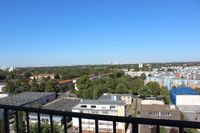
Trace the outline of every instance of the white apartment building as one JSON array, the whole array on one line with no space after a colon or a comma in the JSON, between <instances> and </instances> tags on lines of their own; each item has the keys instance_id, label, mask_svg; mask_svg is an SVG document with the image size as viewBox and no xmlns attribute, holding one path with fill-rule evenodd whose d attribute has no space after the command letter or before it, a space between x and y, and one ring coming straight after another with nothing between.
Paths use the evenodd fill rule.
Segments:
<instances>
[{"instance_id":1,"label":"white apartment building","mask_svg":"<svg viewBox=\"0 0 200 133\"><path fill-rule=\"evenodd\" d=\"M72 112L80 113L93 114L103 115L114 116L126 116L125 109L125 105L123 102L119 101L98 100L83 100L83 101L72 109ZM99 132L104 133L112 133L113 131L113 122L105 121L99 121ZM84 119L82 121L82 127L83 131L88 132L95 132L95 122L94 120ZM123 123L116 123L116 128L118 132L119 133L125 133L125 124ZM72 118L74 131L75 130L78 130L79 126L79 119L77 118Z\"/></svg>"},{"instance_id":2,"label":"white apartment building","mask_svg":"<svg viewBox=\"0 0 200 133\"><path fill-rule=\"evenodd\" d=\"M150 71L135 71L129 70L131 71L125 71L125 75L127 76L136 77L137 76L138 77L142 75L140 74L145 74L147 76L151 75L153 73Z\"/></svg>"}]
</instances>

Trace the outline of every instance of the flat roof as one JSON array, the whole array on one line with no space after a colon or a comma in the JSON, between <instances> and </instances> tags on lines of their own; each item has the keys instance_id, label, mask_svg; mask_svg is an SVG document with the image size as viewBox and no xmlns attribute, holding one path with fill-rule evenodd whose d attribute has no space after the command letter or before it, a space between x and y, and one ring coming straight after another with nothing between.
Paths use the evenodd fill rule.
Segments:
<instances>
[{"instance_id":1,"label":"flat roof","mask_svg":"<svg viewBox=\"0 0 200 133\"><path fill-rule=\"evenodd\" d=\"M141 110L150 110L148 111L160 110L164 111L165 110L175 110L179 111L175 105L142 105L141 108Z\"/></svg>"},{"instance_id":2,"label":"flat roof","mask_svg":"<svg viewBox=\"0 0 200 133\"><path fill-rule=\"evenodd\" d=\"M16 95L11 95L7 97L3 98L0 99L0 104L4 105L8 105L21 106L29 103L40 99L54 94L56 93L40 92L23 92L25 93L21 93Z\"/></svg>"},{"instance_id":3,"label":"flat roof","mask_svg":"<svg viewBox=\"0 0 200 133\"><path fill-rule=\"evenodd\" d=\"M200 114L200 106L198 105L178 105L177 107L183 112L199 112Z\"/></svg>"},{"instance_id":4,"label":"flat roof","mask_svg":"<svg viewBox=\"0 0 200 133\"><path fill-rule=\"evenodd\" d=\"M73 98L69 99L71 98L62 98L58 99L48 104L43 107L45 109L53 110L62 111L66 111L71 112L73 107L77 106L81 101L82 100L77 98L71 99Z\"/></svg>"},{"instance_id":5,"label":"flat roof","mask_svg":"<svg viewBox=\"0 0 200 133\"><path fill-rule=\"evenodd\" d=\"M125 105L123 102L119 101L115 101L101 100L84 100L80 102L80 106L81 105L87 104L86 105L88 104L93 105Z\"/></svg>"}]
</instances>

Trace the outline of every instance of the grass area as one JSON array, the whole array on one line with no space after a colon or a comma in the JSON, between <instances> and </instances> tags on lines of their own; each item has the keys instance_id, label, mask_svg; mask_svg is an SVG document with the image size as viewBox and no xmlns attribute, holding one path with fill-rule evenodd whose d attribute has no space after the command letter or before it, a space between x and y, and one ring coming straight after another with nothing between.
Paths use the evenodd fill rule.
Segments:
<instances>
[{"instance_id":1,"label":"grass area","mask_svg":"<svg viewBox=\"0 0 200 133\"><path fill-rule=\"evenodd\" d=\"M195 129L185 129L185 133L200 133Z\"/></svg>"},{"instance_id":2,"label":"grass area","mask_svg":"<svg viewBox=\"0 0 200 133\"><path fill-rule=\"evenodd\" d=\"M136 117L137 116L138 108L138 99L136 99L134 105L135 103L134 113L133 111L132 117Z\"/></svg>"},{"instance_id":3,"label":"grass area","mask_svg":"<svg viewBox=\"0 0 200 133\"><path fill-rule=\"evenodd\" d=\"M160 133L168 133L168 130L164 127L160 127Z\"/></svg>"},{"instance_id":4,"label":"grass area","mask_svg":"<svg viewBox=\"0 0 200 133\"><path fill-rule=\"evenodd\" d=\"M126 112L129 112L131 108L131 105L126 105Z\"/></svg>"}]
</instances>

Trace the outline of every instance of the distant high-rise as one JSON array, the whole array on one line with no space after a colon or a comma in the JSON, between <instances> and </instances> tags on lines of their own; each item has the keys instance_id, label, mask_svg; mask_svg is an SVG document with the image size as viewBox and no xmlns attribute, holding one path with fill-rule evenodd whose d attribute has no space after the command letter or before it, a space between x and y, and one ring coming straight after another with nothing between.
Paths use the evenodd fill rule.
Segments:
<instances>
[{"instance_id":1,"label":"distant high-rise","mask_svg":"<svg viewBox=\"0 0 200 133\"><path fill-rule=\"evenodd\" d=\"M139 66L139 68L143 68L143 63L140 63Z\"/></svg>"}]
</instances>

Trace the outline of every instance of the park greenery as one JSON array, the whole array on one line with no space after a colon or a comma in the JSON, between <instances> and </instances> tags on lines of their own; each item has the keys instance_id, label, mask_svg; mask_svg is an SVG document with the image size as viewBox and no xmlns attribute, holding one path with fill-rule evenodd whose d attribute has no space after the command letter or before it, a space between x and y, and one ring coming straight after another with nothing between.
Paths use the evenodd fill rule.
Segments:
<instances>
[{"instance_id":1,"label":"park greenery","mask_svg":"<svg viewBox=\"0 0 200 133\"><path fill-rule=\"evenodd\" d=\"M157 96L162 95L167 103L169 103L169 94L168 90L164 87L160 87L159 83L152 82L145 84L144 82L146 78L145 74L141 74L141 76L133 78L125 75L123 71L120 71L122 68L137 69L137 65L125 65L111 66L113 65L107 66L102 65L98 66L87 66L65 67L31 68L24 68L18 69L13 72L8 72L0 71L0 79L4 81L7 84L5 88L5 92L11 93L32 92L63 92L68 88L63 88L58 85L58 81L63 80L70 79L80 77L78 81L77 80L77 85L80 90L73 93L77 94L80 98L91 99L97 99L104 93L129 93L134 95L138 95L142 97L149 96ZM54 79L49 78L45 78L38 80L34 79L30 81L30 77L36 74L56 74ZM101 75L99 74L105 74L107 73L111 73L113 74L92 80L91 81L88 77L89 74Z\"/></svg>"},{"instance_id":2,"label":"park greenery","mask_svg":"<svg viewBox=\"0 0 200 133\"><path fill-rule=\"evenodd\" d=\"M162 95L168 104L169 102L169 91L164 87L160 87L160 85L158 83L154 82L150 82L146 84L144 84L144 81L146 77L143 73L140 77L136 77L132 78L128 76L125 76L123 72L119 71L118 72L114 72L112 75L102 78L93 80L89 80L87 76L82 76L78 81L77 85L80 90L75 92L79 97L86 99L96 99L100 97L103 93L118 93L122 94L129 93L135 95L140 95L141 97L150 96L157 96Z\"/></svg>"},{"instance_id":3,"label":"park greenery","mask_svg":"<svg viewBox=\"0 0 200 133\"><path fill-rule=\"evenodd\" d=\"M4 91L10 93L14 93L29 92L62 92L68 88L59 87L57 83L61 80L71 79L79 77L83 75L95 74L96 75L112 72L113 71L108 68L104 68L100 67L101 68L92 67L94 68L86 67L52 67L47 68L24 68L18 69L12 72L10 72L0 71L0 81L7 84ZM36 75L38 74L55 74L55 79L51 79L50 77L37 80L36 79L30 80L31 75Z\"/></svg>"}]
</instances>

